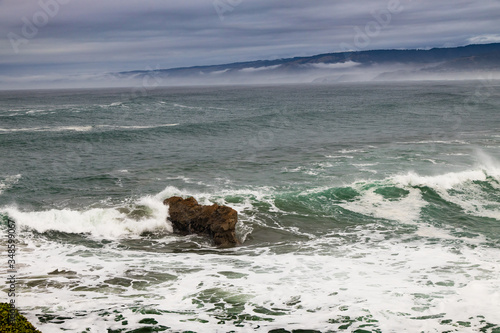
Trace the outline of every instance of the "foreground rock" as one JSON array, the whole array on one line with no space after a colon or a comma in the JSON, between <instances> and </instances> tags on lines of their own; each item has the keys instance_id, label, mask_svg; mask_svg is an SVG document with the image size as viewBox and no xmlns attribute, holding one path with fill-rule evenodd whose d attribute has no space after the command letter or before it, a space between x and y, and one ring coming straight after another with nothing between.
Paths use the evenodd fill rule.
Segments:
<instances>
[{"instance_id":1,"label":"foreground rock","mask_svg":"<svg viewBox=\"0 0 500 333\"><path fill-rule=\"evenodd\" d=\"M237 221L237 212L233 209L229 207L216 204L209 206L203 205L199 205L197 201L192 197L185 199L181 197L172 197L164 200L164 204L169 206L169 219L173 225L174 231L185 235L190 234L196 234L207 235L213 239L215 245L219 247L229 247L239 244L235 234L235 228Z\"/></svg>"},{"instance_id":2,"label":"foreground rock","mask_svg":"<svg viewBox=\"0 0 500 333\"><path fill-rule=\"evenodd\" d=\"M42 333L34 327L26 318L26 317L20 314L15 308L12 313L12 309L9 303L0 303L0 333ZM15 317L11 317L12 314Z\"/></svg>"}]
</instances>

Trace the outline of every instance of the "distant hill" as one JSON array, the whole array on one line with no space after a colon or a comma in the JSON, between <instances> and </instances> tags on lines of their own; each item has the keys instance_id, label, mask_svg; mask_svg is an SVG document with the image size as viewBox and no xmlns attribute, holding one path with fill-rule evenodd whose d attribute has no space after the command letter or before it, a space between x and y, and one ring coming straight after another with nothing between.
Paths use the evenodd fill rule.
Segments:
<instances>
[{"instance_id":1,"label":"distant hill","mask_svg":"<svg viewBox=\"0 0 500 333\"><path fill-rule=\"evenodd\" d=\"M123 78L140 77L147 75L155 75L163 78L180 79L196 78L202 81L216 79L228 82L236 82L243 79L265 77L272 81L280 79L284 80L298 78L312 82L346 81L368 79L395 79L409 75L416 75L420 77L433 74L500 71L500 43L494 43L447 48L435 48L427 50L378 50L343 52L322 54L306 57L298 57L282 59L251 61L217 65L162 69L147 71L142 70L121 72L112 75Z\"/></svg>"}]
</instances>

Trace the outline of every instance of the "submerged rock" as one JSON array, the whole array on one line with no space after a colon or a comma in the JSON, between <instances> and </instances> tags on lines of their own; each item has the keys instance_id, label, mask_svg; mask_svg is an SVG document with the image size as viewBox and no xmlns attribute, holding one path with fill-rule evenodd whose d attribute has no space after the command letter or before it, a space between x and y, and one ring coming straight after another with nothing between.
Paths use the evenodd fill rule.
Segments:
<instances>
[{"instance_id":1,"label":"submerged rock","mask_svg":"<svg viewBox=\"0 0 500 333\"><path fill-rule=\"evenodd\" d=\"M48 273L48 275L76 275L77 273L73 271L67 270L61 270L57 269L53 271Z\"/></svg>"},{"instance_id":2,"label":"submerged rock","mask_svg":"<svg viewBox=\"0 0 500 333\"><path fill-rule=\"evenodd\" d=\"M164 204L169 206L169 219L172 223L174 231L185 235L190 234L196 234L207 235L213 239L215 245L219 247L229 247L239 244L235 234L235 228L237 221L237 212L233 209L229 207L216 204L210 206L206 205L199 205L197 201L192 197L185 199L181 197L172 197L164 200Z\"/></svg>"}]
</instances>

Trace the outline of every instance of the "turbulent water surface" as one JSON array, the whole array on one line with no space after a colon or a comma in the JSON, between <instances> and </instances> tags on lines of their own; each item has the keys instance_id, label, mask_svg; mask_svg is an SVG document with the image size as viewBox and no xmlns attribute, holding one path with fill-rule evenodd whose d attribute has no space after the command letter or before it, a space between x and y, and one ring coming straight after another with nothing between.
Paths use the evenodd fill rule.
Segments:
<instances>
[{"instance_id":1,"label":"turbulent water surface","mask_svg":"<svg viewBox=\"0 0 500 333\"><path fill-rule=\"evenodd\" d=\"M67 331L76 332L280 332L305 330L324 332L500 332L500 84L487 81L466 82L317 85L259 87L162 88L137 93L137 89L0 92L0 214L17 222L17 305L43 333ZM161 201L172 195L193 196L201 203L227 204L239 212L238 236L244 244L230 249L216 249L202 236L176 236L167 220L168 208ZM7 271L7 227L2 225L2 270ZM1 298L7 299L7 286L0 290Z\"/></svg>"}]
</instances>

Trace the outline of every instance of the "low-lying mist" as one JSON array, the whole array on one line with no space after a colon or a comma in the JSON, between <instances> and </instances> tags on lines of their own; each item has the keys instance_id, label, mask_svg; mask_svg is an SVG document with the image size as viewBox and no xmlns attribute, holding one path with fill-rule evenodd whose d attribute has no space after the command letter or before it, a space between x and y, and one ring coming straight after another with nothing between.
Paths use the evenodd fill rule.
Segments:
<instances>
[{"instance_id":1,"label":"low-lying mist","mask_svg":"<svg viewBox=\"0 0 500 333\"><path fill-rule=\"evenodd\" d=\"M0 77L0 89L5 90L32 89L87 88L128 87L136 87L138 92L162 86L191 86L226 85L283 84L324 84L350 82L416 81L437 80L500 80L500 71L470 70L442 71L434 70L435 66L426 65L422 66L402 64L381 65L375 64L369 65L352 62L330 64L326 63L308 64L293 68L288 68L281 65L254 67L250 67L238 69L230 68L213 70L185 69L180 71L168 70L137 71L133 72L71 75L65 76L60 74L12 77L6 76Z\"/></svg>"}]
</instances>

